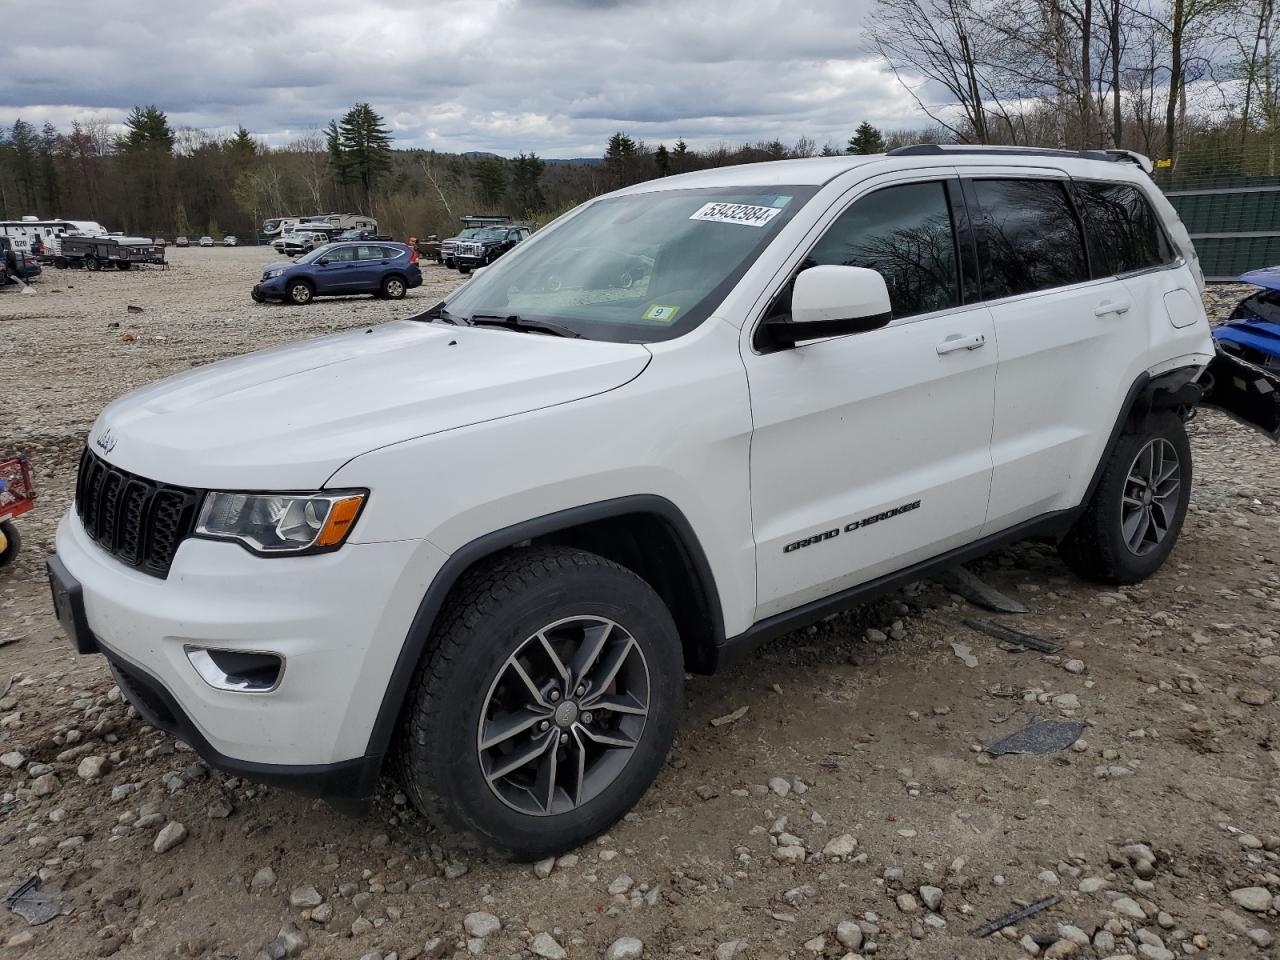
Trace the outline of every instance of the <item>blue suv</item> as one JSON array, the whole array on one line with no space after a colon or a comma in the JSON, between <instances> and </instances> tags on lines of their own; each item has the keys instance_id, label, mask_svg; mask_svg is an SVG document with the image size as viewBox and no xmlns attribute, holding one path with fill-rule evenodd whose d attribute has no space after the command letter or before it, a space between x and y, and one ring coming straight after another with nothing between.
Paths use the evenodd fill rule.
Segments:
<instances>
[{"instance_id":1,"label":"blue suv","mask_svg":"<svg viewBox=\"0 0 1280 960\"><path fill-rule=\"evenodd\" d=\"M371 294L390 299L402 299L409 289L421 286L422 278L417 251L406 245L392 242L342 242L325 245L293 261L272 262L264 268L261 281L252 288L251 296L257 303L272 299L299 305L310 303L316 296L327 295Z\"/></svg>"}]
</instances>

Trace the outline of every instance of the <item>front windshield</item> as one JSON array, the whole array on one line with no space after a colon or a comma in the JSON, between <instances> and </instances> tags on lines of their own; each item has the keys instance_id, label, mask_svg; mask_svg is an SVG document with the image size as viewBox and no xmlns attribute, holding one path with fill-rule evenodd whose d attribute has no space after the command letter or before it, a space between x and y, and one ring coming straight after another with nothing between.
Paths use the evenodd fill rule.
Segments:
<instances>
[{"instance_id":1,"label":"front windshield","mask_svg":"<svg viewBox=\"0 0 1280 960\"><path fill-rule=\"evenodd\" d=\"M465 321L475 316L518 317L525 322L554 322L590 339L626 342L651 342L683 335L707 317L786 222L817 190L811 186L779 186L668 190L605 198L580 209L561 225L520 245L465 285L446 305L447 314Z\"/></svg>"},{"instance_id":2,"label":"front windshield","mask_svg":"<svg viewBox=\"0 0 1280 960\"><path fill-rule=\"evenodd\" d=\"M304 264L314 262L335 246L335 244L327 244L317 248L297 259L295 262Z\"/></svg>"},{"instance_id":3,"label":"front windshield","mask_svg":"<svg viewBox=\"0 0 1280 960\"><path fill-rule=\"evenodd\" d=\"M466 228L454 239L465 240L478 238L483 232L481 228Z\"/></svg>"}]
</instances>

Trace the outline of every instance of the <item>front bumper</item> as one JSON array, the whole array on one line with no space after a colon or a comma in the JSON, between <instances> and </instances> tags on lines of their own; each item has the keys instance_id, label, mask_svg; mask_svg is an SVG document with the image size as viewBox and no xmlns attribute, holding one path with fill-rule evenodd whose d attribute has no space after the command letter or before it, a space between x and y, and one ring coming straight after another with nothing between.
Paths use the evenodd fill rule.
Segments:
<instances>
[{"instance_id":1,"label":"front bumper","mask_svg":"<svg viewBox=\"0 0 1280 960\"><path fill-rule=\"evenodd\" d=\"M382 756L369 753L370 737L385 690L424 589L445 556L423 540L348 545L330 554L290 558L259 558L234 544L188 538L179 548L166 580L127 568L90 541L73 510L59 524L51 576L57 567L81 595L84 629L95 649L106 657L123 692L148 722L185 740L213 766L260 781L282 784L312 795L366 796L375 783ZM187 646L276 653L287 663L279 686L269 694L217 690L203 681L186 655Z\"/></svg>"},{"instance_id":2,"label":"front bumper","mask_svg":"<svg viewBox=\"0 0 1280 960\"><path fill-rule=\"evenodd\" d=\"M253 293L266 298L282 298L286 296L285 279L282 275L269 280L261 281L252 288Z\"/></svg>"}]
</instances>

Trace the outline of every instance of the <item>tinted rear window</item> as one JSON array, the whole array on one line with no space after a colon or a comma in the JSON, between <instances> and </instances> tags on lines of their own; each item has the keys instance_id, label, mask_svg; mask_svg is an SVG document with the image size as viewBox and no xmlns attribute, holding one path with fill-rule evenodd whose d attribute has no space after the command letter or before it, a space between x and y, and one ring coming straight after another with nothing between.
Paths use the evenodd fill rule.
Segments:
<instances>
[{"instance_id":1,"label":"tinted rear window","mask_svg":"<svg viewBox=\"0 0 1280 960\"><path fill-rule=\"evenodd\" d=\"M971 181L970 190L978 208L975 212L983 298L990 300L1077 283L1089 279L1083 239L1065 182L1053 180L1017 180L984 179Z\"/></svg>"},{"instance_id":2,"label":"tinted rear window","mask_svg":"<svg viewBox=\"0 0 1280 960\"><path fill-rule=\"evenodd\" d=\"M1125 184L1077 181L1077 194L1086 223L1090 251L1095 276L1108 276L1146 269L1170 262L1173 258L1173 252L1149 203L1138 188Z\"/></svg>"}]
</instances>

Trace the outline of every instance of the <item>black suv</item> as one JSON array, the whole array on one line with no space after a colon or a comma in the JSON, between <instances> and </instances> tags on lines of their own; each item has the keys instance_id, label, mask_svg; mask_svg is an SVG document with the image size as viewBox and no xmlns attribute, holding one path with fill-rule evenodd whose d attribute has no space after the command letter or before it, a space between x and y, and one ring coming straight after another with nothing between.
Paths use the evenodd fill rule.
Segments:
<instances>
[{"instance_id":1,"label":"black suv","mask_svg":"<svg viewBox=\"0 0 1280 960\"><path fill-rule=\"evenodd\" d=\"M452 259L458 270L465 275L473 269L486 266L531 235L530 227L519 225L504 225L477 229L473 238L457 240L454 246Z\"/></svg>"}]
</instances>

